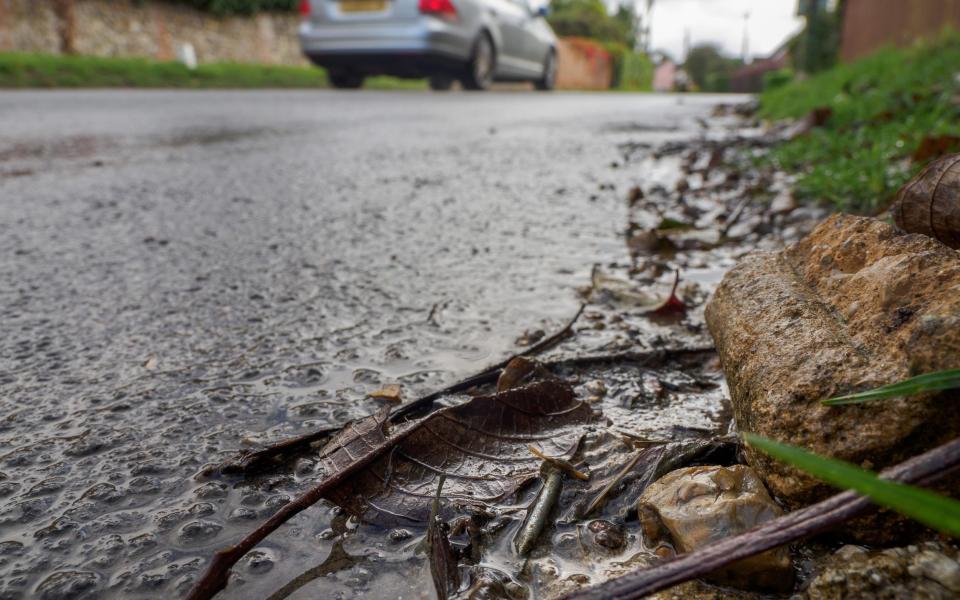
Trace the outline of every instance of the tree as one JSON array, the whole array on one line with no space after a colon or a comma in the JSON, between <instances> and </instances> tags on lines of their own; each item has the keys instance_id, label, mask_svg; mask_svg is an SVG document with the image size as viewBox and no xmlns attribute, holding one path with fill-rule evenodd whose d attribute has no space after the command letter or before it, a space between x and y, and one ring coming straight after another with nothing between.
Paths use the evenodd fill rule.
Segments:
<instances>
[{"instance_id":1,"label":"tree","mask_svg":"<svg viewBox=\"0 0 960 600\"><path fill-rule=\"evenodd\" d=\"M742 65L742 60L724 57L718 47L712 44L699 44L691 49L684 65L685 70L701 91L718 92L729 91L731 74Z\"/></svg>"},{"instance_id":2,"label":"tree","mask_svg":"<svg viewBox=\"0 0 960 600\"><path fill-rule=\"evenodd\" d=\"M828 10L826 0L807 0L800 5L800 12L806 21L805 27L795 39L791 41L791 51L792 61L796 69L808 73L812 73L830 68L836 63L845 6L845 2L839 0L834 11Z\"/></svg>"},{"instance_id":3,"label":"tree","mask_svg":"<svg viewBox=\"0 0 960 600\"><path fill-rule=\"evenodd\" d=\"M552 12L547 18L555 32L561 36L571 36L591 38L604 42L621 44L633 49L635 37L634 17L632 11L622 6L615 17L609 15L602 0L556 0L552 5Z\"/></svg>"}]
</instances>

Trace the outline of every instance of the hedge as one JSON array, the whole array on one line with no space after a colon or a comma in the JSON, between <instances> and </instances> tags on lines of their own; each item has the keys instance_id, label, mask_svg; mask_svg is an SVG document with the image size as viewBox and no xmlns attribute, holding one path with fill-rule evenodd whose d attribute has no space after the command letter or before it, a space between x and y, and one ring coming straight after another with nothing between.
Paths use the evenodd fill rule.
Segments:
<instances>
[{"instance_id":1,"label":"hedge","mask_svg":"<svg viewBox=\"0 0 960 600\"><path fill-rule=\"evenodd\" d=\"M232 15L249 15L266 11L290 12L298 9L300 0L168 0L189 6L221 16Z\"/></svg>"}]
</instances>

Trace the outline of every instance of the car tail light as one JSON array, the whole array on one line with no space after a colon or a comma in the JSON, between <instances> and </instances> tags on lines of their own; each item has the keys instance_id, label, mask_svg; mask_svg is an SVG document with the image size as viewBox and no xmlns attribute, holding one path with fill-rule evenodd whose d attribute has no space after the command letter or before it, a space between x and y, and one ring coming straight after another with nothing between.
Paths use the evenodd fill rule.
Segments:
<instances>
[{"instance_id":1,"label":"car tail light","mask_svg":"<svg viewBox=\"0 0 960 600\"><path fill-rule=\"evenodd\" d=\"M421 13L439 16L447 16L452 17L456 16L456 9L451 0L419 0L419 9Z\"/></svg>"},{"instance_id":2,"label":"car tail light","mask_svg":"<svg viewBox=\"0 0 960 600\"><path fill-rule=\"evenodd\" d=\"M310 16L311 12L311 4L310 0L301 0L300 5L300 12L301 16L306 17Z\"/></svg>"}]
</instances>

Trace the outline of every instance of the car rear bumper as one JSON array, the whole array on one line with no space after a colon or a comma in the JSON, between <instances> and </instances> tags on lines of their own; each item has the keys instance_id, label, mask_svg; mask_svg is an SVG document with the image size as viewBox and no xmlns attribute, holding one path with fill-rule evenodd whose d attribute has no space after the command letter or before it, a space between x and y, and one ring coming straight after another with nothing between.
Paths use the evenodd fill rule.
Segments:
<instances>
[{"instance_id":1,"label":"car rear bumper","mask_svg":"<svg viewBox=\"0 0 960 600\"><path fill-rule=\"evenodd\" d=\"M303 53L313 62L323 67L347 68L366 74L385 74L408 77L421 77L443 72L459 72L469 59L473 41L467 33L458 28L439 20L426 17L406 24L343 24L329 25L305 23L299 32Z\"/></svg>"}]
</instances>

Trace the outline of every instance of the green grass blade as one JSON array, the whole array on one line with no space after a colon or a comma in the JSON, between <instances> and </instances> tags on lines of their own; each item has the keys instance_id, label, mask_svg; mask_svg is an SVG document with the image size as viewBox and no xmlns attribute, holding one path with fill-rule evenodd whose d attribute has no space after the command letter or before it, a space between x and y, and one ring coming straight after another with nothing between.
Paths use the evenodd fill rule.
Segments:
<instances>
[{"instance_id":1,"label":"green grass blade","mask_svg":"<svg viewBox=\"0 0 960 600\"><path fill-rule=\"evenodd\" d=\"M913 395L925 392L960 388L960 369L950 369L921 375L899 382L871 390L835 397L822 401L826 405L839 405L859 403L896 397Z\"/></svg>"},{"instance_id":2,"label":"green grass blade","mask_svg":"<svg viewBox=\"0 0 960 600\"><path fill-rule=\"evenodd\" d=\"M868 497L875 503L910 517L928 526L960 538L960 502L933 493L923 489L882 479L873 473L846 462L819 456L796 447L784 444L745 432L744 438L751 445L777 459L801 469L836 487L854 490Z\"/></svg>"}]
</instances>

